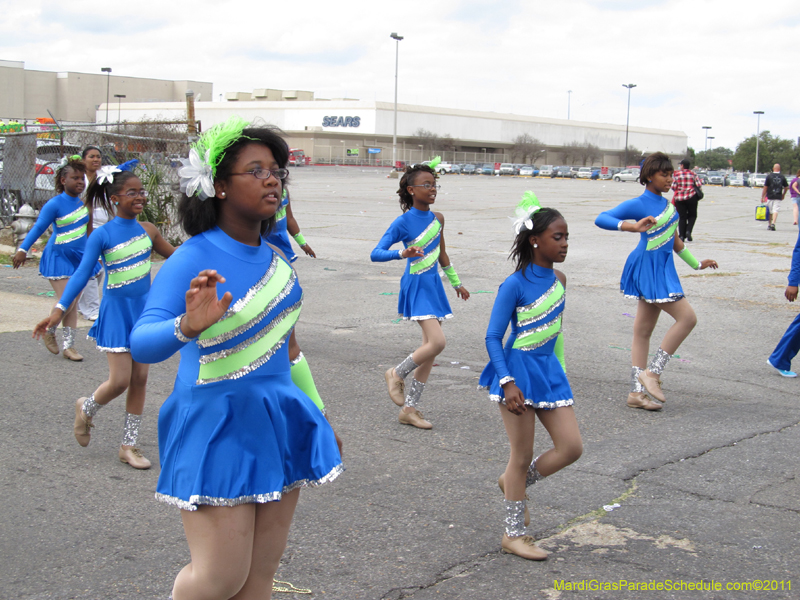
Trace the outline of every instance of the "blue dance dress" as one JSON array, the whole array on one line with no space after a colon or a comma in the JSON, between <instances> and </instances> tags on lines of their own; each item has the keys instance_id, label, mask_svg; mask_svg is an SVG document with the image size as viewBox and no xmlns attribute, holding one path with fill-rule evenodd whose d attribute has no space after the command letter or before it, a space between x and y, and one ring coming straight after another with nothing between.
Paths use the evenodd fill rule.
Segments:
<instances>
[{"instance_id":1,"label":"blue dance dress","mask_svg":"<svg viewBox=\"0 0 800 600\"><path fill-rule=\"evenodd\" d=\"M642 299L649 303L661 303L679 301L684 295L673 259L674 235L677 228L679 217L675 208L666 198L646 190L640 197L624 202L616 207L599 215L595 222L597 226L609 230L618 230L621 222L627 220L638 221L648 216L654 216L658 221L650 230L641 233L639 243L627 259L620 282L621 291L627 298Z\"/></svg>"},{"instance_id":2,"label":"blue dance dress","mask_svg":"<svg viewBox=\"0 0 800 600\"><path fill-rule=\"evenodd\" d=\"M132 334L132 357L142 363L161 362L179 350L181 359L173 391L161 407L158 426L161 469L155 498L185 510L196 510L199 505L228 506L281 500L281 495L299 487L319 485L334 479L344 470L333 431L319 408L291 380L287 340L299 316L303 296L293 268L263 241L258 247L241 244L216 228L190 238L169 258L156 276L144 311ZM229 291L234 297L229 309L220 320L190 342L180 341L176 329L186 309L185 295L192 279L205 269L216 269L227 281L216 285L219 298Z\"/></svg>"},{"instance_id":3,"label":"blue dance dress","mask_svg":"<svg viewBox=\"0 0 800 600\"><path fill-rule=\"evenodd\" d=\"M404 273L401 279L398 306L398 312L404 320L418 321L432 319L443 321L453 317L438 269L438 264L442 226L433 211L421 211L412 207L393 222L371 254L371 261L376 262L383 262L402 258L399 251L389 249L398 242L402 242L405 248L416 246L423 248L425 256L408 258Z\"/></svg>"},{"instance_id":4,"label":"blue dance dress","mask_svg":"<svg viewBox=\"0 0 800 600\"><path fill-rule=\"evenodd\" d=\"M290 262L295 262L298 257L294 252L289 237L287 226L287 210L290 200L288 191L284 189L281 205L275 216L275 225L266 238L267 242L279 248Z\"/></svg>"},{"instance_id":5,"label":"blue dance dress","mask_svg":"<svg viewBox=\"0 0 800 600\"><path fill-rule=\"evenodd\" d=\"M523 271L515 272L501 284L493 307L485 340L490 359L479 380L480 387L489 390L490 400L505 404L504 389L500 386L513 379L524 396L525 404L538 409L552 409L573 405L572 392L564 370L555 353L555 347L560 333L565 300L565 290L552 269L531 265ZM512 332L503 348L503 338L510 322Z\"/></svg>"},{"instance_id":6,"label":"blue dance dress","mask_svg":"<svg viewBox=\"0 0 800 600\"><path fill-rule=\"evenodd\" d=\"M150 276L152 241L138 221L117 217L93 232L87 241L80 265L67 285L57 306L64 311L81 292L93 274L100 256L107 272L104 284L104 291L97 319L86 336L95 339L98 351L117 353L130 352L130 334L144 307L150 287Z\"/></svg>"},{"instance_id":7,"label":"blue dance dress","mask_svg":"<svg viewBox=\"0 0 800 600\"><path fill-rule=\"evenodd\" d=\"M20 246L21 250L28 252L33 244L37 241L49 226L53 225L53 233L47 243L40 260L39 271L42 276L51 280L67 279L73 275L81 261L87 237L88 212L80 197L73 197L63 192L48 201L41 210L38 219ZM95 261L93 276L100 272L100 265Z\"/></svg>"}]
</instances>

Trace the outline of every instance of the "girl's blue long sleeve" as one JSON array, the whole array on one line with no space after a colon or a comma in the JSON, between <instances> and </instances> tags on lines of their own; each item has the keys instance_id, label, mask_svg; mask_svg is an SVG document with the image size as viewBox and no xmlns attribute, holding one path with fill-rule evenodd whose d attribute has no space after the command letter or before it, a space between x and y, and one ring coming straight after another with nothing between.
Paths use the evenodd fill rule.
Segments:
<instances>
[{"instance_id":1,"label":"girl's blue long sleeve","mask_svg":"<svg viewBox=\"0 0 800 600\"><path fill-rule=\"evenodd\" d=\"M104 241L98 230L88 238L79 267L69 279L68 283L57 305L65 311L80 294L92 276L99 257L101 256Z\"/></svg>"},{"instance_id":2,"label":"girl's blue long sleeve","mask_svg":"<svg viewBox=\"0 0 800 600\"><path fill-rule=\"evenodd\" d=\"M37 241L46 230L55 220L57 216L58 205L54 198L47 202L41 210L36 222L25 238L19 248L28 252L33 244Z\"/></svg>"},{"instance_id":3,"label":"girl's blue long sleeve","mask_svg":"<svg viewBox=\"0 0 800 600\"><path fill-rule=\"evenodd\" d=\"M608 230L617 230L620 221L629 220L633 219L638 220L642 218L640 215L642 209L640 200L638 198L625 201L612 209L600 213L594 223L599 227Z\"/></svg>"},{"instance_id":4,"label":"girl's blue long sleeve","mask_svg":"<svg viewBox=\"0 0 800 600\"><path fill-rule=\"evenodd\" d=\"M500 287L492 309L491 315L485 339L486 348L495 371L500 380L511 375L506 362L503 344L503 338L513 318L517 304L517 288L513 281L506 280ZM509 344L513 344L513 340L509 338ZM512 326L512 337L514 332Z\"/></svg>"},{"instance_id":5,"label":"girl's blue long sleeve","mask_svg":"<svg viewBox=\"0 0 800 600\"><path fill-rule=\"evenodd\" d=\"M391 246L404 239L403 232L400 225L399 218L392 223L371 253L370 256L372 262L385 262L402 258L397 250L390 250Z\"/></svg>"}]
</instances>

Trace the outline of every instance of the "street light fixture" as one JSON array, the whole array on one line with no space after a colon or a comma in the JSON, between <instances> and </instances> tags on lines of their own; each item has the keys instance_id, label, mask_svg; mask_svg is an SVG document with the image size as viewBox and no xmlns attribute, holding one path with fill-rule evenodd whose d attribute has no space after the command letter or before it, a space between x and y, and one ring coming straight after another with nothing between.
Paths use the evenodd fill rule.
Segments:
<instances>
[{"instance_id":1,"label":"street light fixture","mask_svg":"<svg viewBox=\"0 0 800 600\"><path fill-rule=\"evenodd\" d=\"M121 99L127 98L125 94L115 94L114 97L118 99L118 131L119 129L119 124L121 121Z\"/></svg>"},{"instance_id":2,"label":"street light fixture","mask_svg":"<svg viewBox=\"0 0 800 600\"><path fill-rule=\"evenodd\" d=\"M112 71L112 67L102 67L101 72L107 73L107 94L106 111L106 115L105 120L106 124L105 126L107 132L108 127L109 113L108 115L110 98L109 94L110 88L110 75Z\"/></svg>"},{"instance_id":3,"label":"street light fixture","mask_svg":"<svg viewBox=\"0 0 800 600\"><path fill-rule=\"evenodd\" d=\"M701 127L705 130L705 134L704 151L708 150L707 149L708 137L708 130L712 128L711 126L703 126Z\"/></svg>"},{"instance_id":4,"label":"street light fixture","mask_svg":"<svg viewBox=\"0 0 800 600\"><path fill-rule=\"evenodd\" d=\"M567 91L568 95L568 112L567 119L570 120L570 112L571 96L572 90L569 90Z\"/></svg>"},{"instance_id":5,"label":"street light fixture","mask_svg":"<svg viewBox=\"0 0 800 600\"><path fill-rule=\"evenodd\" d=\"M399 35L395 32L394 32L389 36L396 41L395 89L394 96L394 123L393 136L392 159L392 167L396 168L396 153L397 131L397 108L398 86L399 47L399 42L405 38Z\"/></svg>"},{"instance_id":6,"label":"street light fixture","mask_svg":"<svg viewBox=\"0 0 800 600\"><path fill-rule=\"evenodd\" d=\"M713 140L716 138L713 136L708 136L707 140L711 141L711 144L709 146L708 151L711 151L713 144Z\"/></svg>"},{"instance_id":7,"label":"street light fixture","mask_svg":"<svg viewBox=\"0 0 800 600\"><path fill-rule=\"evenodd\" d=\"M626 127L625 154L624 152L624 165L622 166L627 166L628 160L628 142L629 124L630 102L630 90L635 87L637 87L636 84L621 84L628 89L628 102L627 106Z\"/></svg>"},{"instance_id":8,"label":"street light fixture","mask_svg":"<svg viewBox=\"0 0 800 600\"><path fill-rule=\"evenodd\" d=\"M759 144L760 126L760 117L765 111L753 111L753 114L757 114L757 131L756 140L757 146L756 148L755 167L754 173L758 173Z\"/></svg>"}]
</instances>

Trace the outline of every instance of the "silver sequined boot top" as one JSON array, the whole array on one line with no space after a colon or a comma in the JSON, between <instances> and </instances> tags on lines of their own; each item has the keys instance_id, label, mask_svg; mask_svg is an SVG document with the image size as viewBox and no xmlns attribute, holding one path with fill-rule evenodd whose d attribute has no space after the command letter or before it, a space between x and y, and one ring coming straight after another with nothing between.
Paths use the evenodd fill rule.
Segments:
<instances>
[{"instance_id":1,"label":"silver sequined boot top","mask_svg":"<svg viewBox=\"0 0 800 600\"><path fill-rule=\"evenodd\" d=\"M424 390L426 384L418 381L413 377L408 387L404 405L406 407L418 408L417 407L421 401L421 396Z\"/></svg>"},{"instance_id":2,"label":"silver sequined boot top","mask_svg":"<svg viewBox=\"0 0 800 600\"><path fill-rule=\"evenodd\" d=\"M126 412L123 436L121 444L124 446L136 446L138 438L140 425L142 416L129 413Z\"/></svg>"},{"instance_id":3,"label":"silver sequined boot top","mask_svg":"<svg viewBox=\"0 0 800 600\"><path fill-rule=\"evenodd\" d=\"M631 366L631 393L640 393L645 392L644 386L639 379L639 375L645 370L636 366Z\"/></svg>"},{"instance_id":4,"label":"silver sequined boot top","mask_svg":"<svg viewBox=\"0 0 800 600\"><path fill-rule=\"evenodd\" d=\"M539 457L536 457L530 465L527 472L526 479L526 488L533 484L537 481L544 478L538 471L536 467L536 462Z\"/></svg>"},{"instance_id":5,"label":"silver sequined boot top","mask_svg":"<svg viewBox=\"0 0 800 600\"><path fill-rule=\"evenodd\" d=\"M406 359L399 364L395 369L396 374L401 378L404 379L415 369L419 366L414 362L412 356L414 355L409 355Z\"/></svg>"},{"instance_id":6,"label":"silver sequined boot top","mask_svg":"<svg viewBox=\"0 0 800 600\"><path fill-rule=\"evenodd\" d=\"M73 347L74 345L76 333L76 329L74 328L64 326L62 327L63 343L62 350L66 350Z\"/></svg>"},{"instance_id":7,"label":"silver sequined boot top","mask_svg":"<svg viewBox=\"0 0 800 600\"><path fill-rule=\"evenodd\" d=\"M504 500L505 515L504 522L506 535L511 538L519 537L525 535L526 530L524 522L524 515L526 503L525 500L519 501L514 501Z\"/></svg>"},{"instance_id":8,"label":"silver sequined boot top","mask_svg":"<svg viewBox=\"0 0 800 600\"><path fill-rule=\"evenodd\" d=\"M48 328L47 329L47 333L51 334L55 337L57 326L53 326Z\"/></svg>"},{"instance_id":9,"label":"silver sequined boot top","mask_svg":"<svg viewBox=\"0 0 800 600\"><path fill-rule=\"evenodd\" d=\"M660 347L650 362L648 368L652 374L660 375L663 371L672 356L666 352Z\"/></svg>"},{"instance_id":10,"label":"silver sequined boot top","mask_svg":"<svg viewBox=\"0 0 800 600\"><path fill-rule=\"evenodd\" d=\"M94 394L93 394L85 400L83 404L83 413L91 419L95 416L99 409L103 406L95 402L94 398Z\"/></svg>"}]
</instances>

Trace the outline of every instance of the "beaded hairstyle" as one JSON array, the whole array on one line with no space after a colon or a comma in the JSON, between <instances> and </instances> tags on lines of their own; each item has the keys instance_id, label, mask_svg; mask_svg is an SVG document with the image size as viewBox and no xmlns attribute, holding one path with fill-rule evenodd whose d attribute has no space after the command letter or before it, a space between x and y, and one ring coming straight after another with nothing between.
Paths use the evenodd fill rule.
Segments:
<instances>
[{"instance_id":1,"label":"beaded hairstyle","mask_svg":"<svg viewBox=\"0 0 800 600\"><path fill-rule=\"evenodd\" d=\"M399 183L399 187L397 191L402 212L406 212L413 207L413 197L407 190L408 186L414 185L418 173L429 173L433 175L436 180L437 176L435 169L441 161L441 156L436 156L429 165L421 164L417 164L413 166L407 166Z\"/></svg>"}]
</instances>

